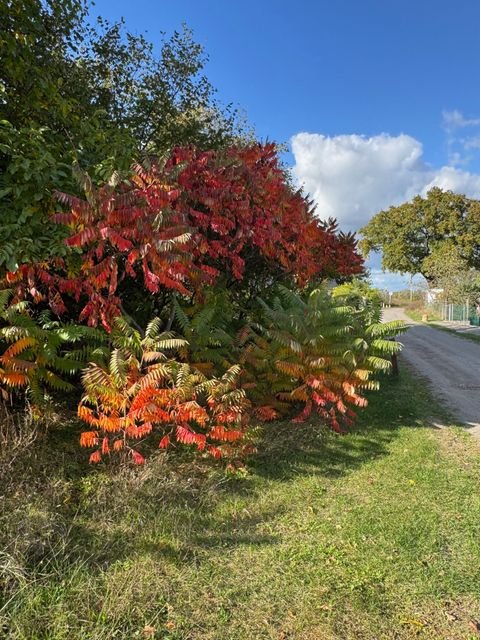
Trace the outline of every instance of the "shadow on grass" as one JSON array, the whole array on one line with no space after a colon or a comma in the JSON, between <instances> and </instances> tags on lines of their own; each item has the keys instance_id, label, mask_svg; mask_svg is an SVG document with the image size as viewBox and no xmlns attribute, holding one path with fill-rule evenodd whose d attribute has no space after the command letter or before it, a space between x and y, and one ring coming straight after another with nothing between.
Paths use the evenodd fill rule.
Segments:
<instances>
[{"instance_id":1,"label":"shadow on grass","mask_svg":"<svg viewBox=\"0 0 480 640\"><path fill-rule=\"evenodd\" d=\"M399 427L416 428L430 427L429 402L429 395L421 389L412 387L417 383L406 367L399 377L385 377L382 381L381 392L369 393L369 405L365 411L359 411L356 425L344 434L335 434L326 426L321 425L313 420L310 424L295 424L284 422L271 424L266 427L262 441L259 445L259 453L252 463L255 473L260 476L286 481L300 474L310 474L321 475L331 478L338 478L353 471L368 461L388 454L388 446L398 435Z\"/></svg>"},{"instance_id":2,"label":"shadow on grass","mask_svg":"<svg viewBox=\"0 0 480 640\"><path fill-rule=\"evenodd\" d=\"M164 523L171 521L172 535L177 541L176 546L149 544L149 548L155 555L183 562L190 561L200 549L219 547L229 548L247 544L255 546L278 543L278 536L258 533L258 527L274 521L285 507L277 505L265 506L251 515L246 508L240 514L228 515L222 512L221 506L224 499L244 501L259 495L265 488L264 482L287 482L300 475L315 475L331 479L337 479L360 468L364 463L388 454L390 445L398 436L398 428L424 428L429 426L429 395L417 387L408 370L403 369L400 378L384 378L381 393L371 393L369 407L360 414L357 424L349 433L339 435L315 421L305 424L278 422L266 426L261 440L258 444L259 453L249 461L250 475L246 478L223 478L214 471L205 473L205 467L201 466L196 470L187 464L177 476L177 483L168 490L154 478L136 486L128 499L138 505L149 505L150 518L164 518ZM139 551L138 541L133 538L128 542L123 534L115 534L108 539L109 554L118 556ZM128 515L141 517L141 509ZM202 470L204 475L199 478L198 473Z\"/></svg>"},{"instance_id":3,"label":"shadow on grass","mask_svg":"<svg viewBox=\"0 0 480 640\"><path fill-rule=\"evenodd\" d=\"M282 502L268 505L253 500L265 490L265 484L274 481L286 482L300 475L316 475L336 479L352 472L367 462L388 454L389 446L398 435L398 427L423 428L429 425L430 398L404 368L399 378L384 378L381 393L370 394L370 406L360 414L357 425L346 435L335 434L314 420L309 424L276 423L266 426L261 440L258 444L259 453L249 462L250 475L245 478L226 478L213 463L195 462L182 457L160 458L144 470L117 477L113 474L85 473L79 469L80 477L72 481L72 500L64 507L58 506L58 500L44 506L51 517L53 532L55 522L59 522L58 531L69 539L63 541L64 557L58 559L63 571L78 563L88 567L105 569L113 563L148 554L156 560L177 565L196 562L208 549L223 548L229 549L243 545L260 546L278 544L279 536L268 531L268 522L274 522L286 507ZM29 570L34 575L56 541L48 540L40 554L25 554ZM230 507L237 499L241 505L238 510ZM248 498L252 496L253 509L251 514ZM70 478L73 470L69 468L64 474ZM230 501L229 508L222 508L226 500Z\"/></svg>"}]
</instances>

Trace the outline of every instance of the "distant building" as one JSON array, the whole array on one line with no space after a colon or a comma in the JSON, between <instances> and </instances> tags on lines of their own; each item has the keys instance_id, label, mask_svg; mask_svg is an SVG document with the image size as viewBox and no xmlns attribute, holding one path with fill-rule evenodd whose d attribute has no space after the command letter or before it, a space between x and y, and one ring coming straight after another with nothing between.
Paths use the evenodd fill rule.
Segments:
<instances>
[{"instance_id":1,"label":"distant building","mask_svg":"<svg viewBox=\"0 0 480 640\"><path fill-rule=\"evenodd\" d=\"M426 303L428 304L432 304L436 302L439 296L443 293L443 289L441 288L430 288L432 289L427 289L426 294Z\"/></svg>"}]
</instances>

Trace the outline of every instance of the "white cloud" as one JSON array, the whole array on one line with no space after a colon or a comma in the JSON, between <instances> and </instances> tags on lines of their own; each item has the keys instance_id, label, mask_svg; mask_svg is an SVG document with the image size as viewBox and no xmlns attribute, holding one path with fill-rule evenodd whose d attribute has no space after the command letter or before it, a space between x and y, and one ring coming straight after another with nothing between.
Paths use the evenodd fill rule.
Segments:
<instances>
[{"instance_id":1,"label":"white cloud","mask_svg":"<svg viewBox=\"0 0 480 640\"><path fill-rule=\"evenodd\" d=\"M448 131L453 131L457 129L462 128L480 125L480 118L467 118L458 110L453 110L451 111L445 110L442 112L444 128Z\"/></svg>"},{"instance_id":2,"label":"white cloud","mask_svg":"<svg viewBox=\"0 0 480 640\"><path fill-rule=\"evenodd\" d=\"M480 149L480 137L479 135L475 135L473 136L462 139L462 141L465 149L467 150L476 149Z\"/></svg>"},{"instance_id":3,"label":"white cloud","mask_svg":"<svg viewBox=\"0 0 480 640\"><path fill-rule=\"evenodd\" d=\"M292 171L295 178L311 196L317 205L317 213L320 218L336 217L342 230L358 231L376 212L409 200L418 194L425 195L428 190L436 186L480 199L480 175L452 166L460 162L453 162L437 169L433 168L423 160L423 147L419 141L408 135L393 136L386 134L369 137L358 135L341 135L331 137L313 133L300 133L292 137L292 150L295 161ZM408 277L381 271L378 257L372 256L367 265L371 270L372 279L376 286L393 290L404 288L408 283ZM445 126L451 130L476 125L478 120L464 118L460 112L454 111L444 115Z\"/></svg>"},{"instance_id":4,"label":"white cloud","mask_svg":"<svg viewBox=\"0 0 480 640\"><path fill-rule=\"evenodd\" d=\"M480 138L479 134L480 124L480 118L475 117L471 118L465 117L463 113L458 110L443 111L442 115L443 119L443 127L447 136L447 141L449 160L450 165L464 166L469 164L474 158L472 151L480 149Z\"/></svg>"},{"instance_id":5,"label":"white cloud","mask_svg":"<svg viewBox=\"0 0 480 640\"><path fill-rule=\"evenodd\" d=\"M454 167L448 166L444 166L435 172L429 183L425 185L422 191L422 195L435 186L441 187L443 189L450 190L458 193L462 193L472 198L480 199L480 175L460 170Z\"/></svg>"},{"instance_id":6,"label":"white cloud","mask_svg":"<svg viewBox=\"0 0 480 640\"><path fill-rule=\"evenodd\" d=\"M317 205L317 214L322 218L334 217L338 219L341 228L345 230L357 230L367 222L371 216L381 210L408 200L418 194L424 194L434 186L453 190L480 199L480 176L448 165L435 170L423 160L423 147L419 141L408 135L391 136L386 134L370 137L358 135L341 135L332 137L311 133L298 133L291 140L295 164L292 170L295 178L313 198Z\"/></svg>"},{"instance_id":7,"label":"white cloud","mask_svg":"<svg viewBox=\"0 0 480 640\"><path fill-rule=\"evenodd\" d=\"M385 271L381 267L381 255L373 253L369 257L366 264L370 277L371 281L375 287L389 291L394 291L408 289L413 285L413 288L417 290L425 290L425 282L423 278L420 274L415 275L412 281L409 274L403 274Z\"/></svg>"}]
</instances>

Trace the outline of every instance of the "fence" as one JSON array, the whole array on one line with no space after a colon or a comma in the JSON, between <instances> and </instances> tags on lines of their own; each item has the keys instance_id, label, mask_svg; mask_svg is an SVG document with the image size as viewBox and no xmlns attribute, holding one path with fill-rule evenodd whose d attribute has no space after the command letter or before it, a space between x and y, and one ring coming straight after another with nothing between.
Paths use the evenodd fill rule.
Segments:
<instances>
[{"instance_id":1,"label":"fence","mask_svg":"<svg viewBox=\"0 0 480 640\"><path fill-rule=\"evenodd\" d=\"M445 302L436 302L429 305L436 316L443 320L460 322L476 326L480 326L480 316L477 312L476 308L467 300L464 304L457 304Z\"/></svg>"}]
</instances>

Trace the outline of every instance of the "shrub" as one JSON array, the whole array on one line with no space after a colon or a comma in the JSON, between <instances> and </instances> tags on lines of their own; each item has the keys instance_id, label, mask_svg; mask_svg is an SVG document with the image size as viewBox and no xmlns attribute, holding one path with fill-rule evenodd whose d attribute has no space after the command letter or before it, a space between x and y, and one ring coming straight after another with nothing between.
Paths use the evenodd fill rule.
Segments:
<instances>
[{"instance_id":1,"label":"shrub","mask_svg":"<svg viewBox=\"0 0 480 640\"><path fill-rule=\"evenodd\" d=\"M317 289L311 292L305 300L298 294L280 286L279 294L270 306L262 301L263 318L257 329L255 344L246 350L245 362L251 369L251 379L257 381L253 393L264 412L284 411L286 403L302 407L295 420L306 420L314 410L336 430L340 432L342 424L350 425L355 415L353 408L366 406L365 391L378 388L377 374L389 370L391 365L389 357L400 350L400 344L388 339L402 331L403 323L397 322L368 324L368 309L356 309L336 303L325 289Z\"/></svg>"},{"instance_id":2,"label":"shrub","mask_svg":"<svg viewBox=\"0 0 480 640\"><path fill-rule=\"evenodd\" d=\"M27 301L10 304L11 291L5 290L0 292L0 343L6 345L0 358L0 388L6 398L13 389L27 389L33 403L39 404L50 398L49 394L56 391L67 392L75 388L68 379L80 371L90 359L102 353L102 343L105 338L103 333L94 329L79 325L61 323L52 319L49 311L35 312Z\"/></svg>"},{"instance_id":3,"label":"shrub","mask_svg":"<svg viewBox=\"0 0 480 640\"><path fill-rule=\"evenodd\" d=\"M15 300L32 299L48 303L56 314L69 314L74 320L94 325L100 323L110 332L112 318L121 314L135 283L143 282L142 296L165 301L165 294L178 293L185 296L201 298L205 286L221 279L227 288L236 289L240 284L251 296L287 276L296 283L305 284L312 278L348 276L362 271L363 265L353 236L339 233L334 221L322 222L315 216L311 204L301 192L292 190L279 164L274 145L256 145L204 153L192 148L176 148L166 160L144 168L137 165L131 183L120 182L116 174L108 184L96 189L86 173L76 171L85 194L85 199L62 193L57 196L70 210L53 216L54 221L67 227L66 255L40 264L26 264L7 274L7 280L15 289Z\"/></svg>"},{"instance_id":4,"label":"shrub","mask_svg":"<svg viewBox=\"0 0 480 640\"><path fill-rule=\"evenodd\" d=\"M243 438L248 416L247 412L249 405L243 390L237 387L240 368L234 365L219 378L208 378L185 363L179 362L172 357L176 350L186 346L186 342L160 330L161 321L157 318L150 322L143 336L121 318L117 318L112 336L113 347L108 364L91 364L85 371L82 378L85 394L78 408L78 416L92 428L81 434L81 445L96 449L91 453L90 462L97 462L113 452L123 452L137 464L144 463L144 457L138 450L138 444L153 432L158 435L160 448L165 449L175 443L190 445L217 458L234 453L232 445Z\"/></svg>"}]
</instances>

